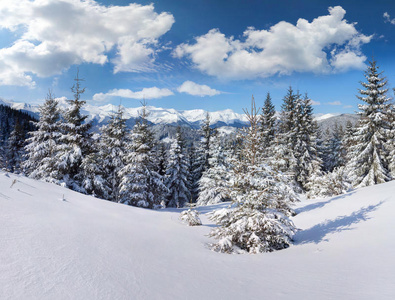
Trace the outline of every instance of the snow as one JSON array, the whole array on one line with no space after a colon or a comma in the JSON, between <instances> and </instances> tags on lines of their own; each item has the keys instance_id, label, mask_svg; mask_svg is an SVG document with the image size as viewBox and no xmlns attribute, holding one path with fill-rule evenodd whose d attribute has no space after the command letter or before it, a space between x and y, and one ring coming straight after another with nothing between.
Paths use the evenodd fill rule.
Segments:
<instances>
[{"instance_id":1,"label":"snow","mask_svg":"<svg viewBox=\"0 0 395 300\"><path fill-rule=\"evenodd\" d=\"M329 113L327 114L315 114L314 119L316 121L320 121L334 117L340 115L338 114L333 114Z\"/></svg>"},{"instance_id":2,"label":"snow","mask_svg":"<svg viewBox=\"0 0 395 300\"><path fill-rule=\"evenodd\" d=\"M154 124L172 124L181 123L197 127L206 119L206 111L202 109L186 110L180 110L180 111L170 108L163 108L151 106L147 106L147 110L149 111L148 121ZM81 110L82 115L88 115L88 121L94 119L101 123L108 121L108 119L113 112L117 111L117 105L108 104L100 106L90 104L89 99ZM237 123L245 124L247 121L245 114L239 114L234 112L230 109L220 111L210 112L211 125L212 123L214 125L219 122L229 125ZM29 111L36 113L38 112L38 105L34 105L23 103L15 103L11 101L0 98L0 104L7 105L15 109ZM139 117L142 109L142 107L134 107L130 108L124 108L124 118L129 119L135 119ZM60 107L64 108L68 107L68 103L66 97L57 98Z\"/></svg>"},{"instance_id":3,"label":"snow","mask_svg":"<svg viewBox=\"0 0 395 300\"><path fill-rule=\"evenodd\" d=\"M207 218L207 213L226 204L198 208L203 225L195 227L186 226L179 219L181 209L169 209L156 211L137 208L114 203L79 194L65 188L15 175L0 172L0 287L2 299L395 299L395 260L394 256L395 200L395 181L353 191L347 194L332 198L302 201L295 210L300 214L293 218L295 225L301 229L296 235L294 245L287 249L276 252L254 255L231 255L218 253L208 250L207 243L214 241L206 236L214 226Z\"/></svg>"}]
</instances>

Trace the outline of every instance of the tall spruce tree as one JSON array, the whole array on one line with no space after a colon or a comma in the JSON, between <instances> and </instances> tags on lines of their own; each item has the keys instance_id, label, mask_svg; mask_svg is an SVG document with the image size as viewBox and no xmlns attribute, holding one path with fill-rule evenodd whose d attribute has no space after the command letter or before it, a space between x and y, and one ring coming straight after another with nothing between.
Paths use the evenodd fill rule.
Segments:
<instances>
[{"instance_id":1,"label":"tall spruce tree","mask_svg":"<svg viewBox=\"0 0 395 300\"><path fill-rule=\"evenodd\" d=\"M104 125L100 128L101 134L99 145L99 155L104 172L105 179L109 188L108 195L108 200L119 202L119 188L121 180L119 176L119 172L125 165L125 158L127 151L127 147L130 142L129 135L126 128L126 120L123 116L123 109L119 104L117 111L111 114L108 124Z\"/></svg>"},{"instance_id":2,"label":"tall spruce tree","mask_svg":"<svg viewBox=\"0 0 395 300\"><path fill-rule=\"evenodd\" d=\"M359 90L360 96L357 98L365 103L358 105L360 119L352 139L354 143L350 148L349 153L350 161L348 165L348 171L354 187L363 187L385 182L390 180L390 175L388 157L388 142L390 135L390 126L389 121L391 118L391 106L390 99L387 95L388 90L386 87L387 82L380 72L375 60L371 60L365 74L366 82L361 82L363 89Z\"/></svg>"},{"instance_id":3,"label":"tall spruce tree","mask_svg":"<svg viewBox=\"0 0 395 300\"><path fill-rule=\"evenodd\" d=\"M272 102L270 94L268 92L262 110L260 121L261 127L261 144L265 149L264 156L268 158L272 157L273 152L273 148L275 140L275 125L276 121L275 112L275 107Z\"/></svg>"},{"instance_id":4,"label":"tall spruce tree","mask_svg":"<svg viewBox=\"0 0 395 300\"><path fill-rule=\"evenodd\" d=\"M185 141L182 135L181 128L180 126L177 127L176 138L172 144L169 152L167 169L166 173L165 182L169 192L167 201L166 206L171 207L183 207L187 203L191 201L190 184L188 181L189 175L189 164L186 149Z\"/></svg>"},{"instance_id":5,"label":"tall spruce tree","mask_svg":"<svg viewBox=\"0 0 395 300\"><path fill-rule=\"evenodd\" d=\"M275 141L273 159L267 161L275 170L283 173L286 177L289 184L293 186L294 189L298 189L297 184L297 160L295 150L297 138L297 105L300 101L300 97L299 93L295 93L290 86L286 95L283 99L283 103L281 107L279 130Z\"/></svg>"},{"instance_id":6,"label":"tall spruce tree","mask_svg":"<svg viewBox=\"0 0 395 300\"><path fill-rule=\"evenodd\" d=\"M219 240L212 246L214 250L227 253L245 251L252 253L267 252L285 248L289 246L295 229L291 221L286 216L292 214L289 201L297 201L296 195L282 180L282 175L275 172L262 162L262 157L258 124L259 116L253 100L251 112L245 111L251 125L242 134L243 144L241 152L234 164L231 181L233 185L231 194L232 204L230 208L218 210L213 213L212 218L220 226L211 231L210 236Z\"/></svg>"},{"instance_id":7,"label":"tall spruce tree","mask_svg":"<svg viewBox=\"0 0 395 300\"><path fill-rule=\"evenodd\" d=\"M217 134L211 138L210 148L209 166L203 173L199 181L199 195L197 201L197 205L207 205L214 204L229 200L229 165L227 161L226 153L223 148L220 142L220 138Z\"/></svg>"},{"instance_id":8,"label":"tall spruce tree","mask_svg":"<svg viewBox=\"0 0 395 300\"><path fill-rule=\"evenodd\" d=\"M210 115L207 111L205 120L202 125L200 131L202 136L201 139L197 145L197 147L191 154L193 158L191 169L192 170L191 179L191 190L193 201L197 201L196 200L199 194L199 181L203 173L209 168L210 148L211 139L216 130L211 127L211 122Z\"/></svg>"},{"instance_id":9,"label":"tall spruce tree","mask_svg":"<svg viewBox=\"0 0 395 300\"><path fill-rule=\"evenodd\" d=\"M296 121L294 130L296 134L295 149L294 147L297 163L295 168L296 172L296 180L304 190L308 190L308 183L321 175L321 170L322 162L319 156L317 144L317 125L313 119L313 109L310 100L306 93L304 99L297 99L295 110L296 110Z\"/></svg>"},{"instance_id":10,"label":"tall spruce tree","mask_svg":"<svg viewBox=\"0 0 395 300\"><path fill-rule=\"evenodd\" d=\"M58 103L55 99L51 91L49 91L43 105L39 107L40 117L39 121L34 123L37 128L36 131L29 132L30 136L27 140L27 144L25 150L27 154L27 158L23 165L26 174L35 179L39 179L54 183L58 182L59 176L56 166L56 154L57 148L61 134L59 126L60 126L60 111L58 107Z\"/></svg>"},{"instance_id":11,"label":"tall spruce tree","mask_svg":"<svg viewBox=\"0 0 395 300\"><path fill-rule=\"evenodd\" d=\"M25 144L26 134L23 127L17 118L14 127L7 142L6 154L7 162L7 171L15 173L20 173L22 170L22 164L24 160L24 153L25 155L24 148Z\"/></svg>"},{"instance_id":12,"label":"tall spruce tree","mask_svg":"<svg viewBox=\"0 0 395 300\"><path fill-rule=\"evenodd\" d=\"M60 175L60 179L61 183L74 190L84 192L82 186L82 182L84 178L84 173L81 167L83 159L92 153L92 134L90 133L91 123L86 121L87 116L81 115L81 110L87 101L81 100L81 96L84 92L86 88L81 88L81 82L83 79L79 78L77 71L75 82L71 89L74 95L74 100L68 100L69 106L63 114L63 121L60 125L62 136L59 138L60 144L57 150L57 165Z\"/></svg>"},{"instance_id":13,"label":"tall spruce tree","mask_svg":"<svg viewBox=\"0 0 395 300\"><path fill-rule=\"evenodd\" d=\"M154 154L154 148L155 142L153 133L150 128L147 120L148 114L144 101L139 119L133 128L131 136L132 142L129 147L125 166L118 172L121 179L119 193L120 202L129 205L147 208L158 208L164 201L165 196L168 190L164 184L162 176L158 172L158 168Z\"/></svg>"}]
</instances>

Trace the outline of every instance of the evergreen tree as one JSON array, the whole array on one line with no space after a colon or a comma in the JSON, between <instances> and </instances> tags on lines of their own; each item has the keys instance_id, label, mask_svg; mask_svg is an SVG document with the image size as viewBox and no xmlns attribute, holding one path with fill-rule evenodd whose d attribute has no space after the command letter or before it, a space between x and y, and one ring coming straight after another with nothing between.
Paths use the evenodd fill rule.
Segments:
<instances>
[{"instance_id":1,"label":"evergreen tree","mask_svg":"<svg viewBox=\"0 0 395 300\"><path fill-rule=\"evenodd\" d=\"M61 144L59 145L57 153L57 165L60 175L60 182L70 188L77 191L83 192L82 183L84 177L84 173L81 167L83 159L93 152L91 148L92 142L91 134L89 131L91 127L91 123L85 122L87 116L81 116L81 110L86 102L80 99L86 88L81 88L81 83L82 79L78 78L78 72L75 80L76 82L71 89L74 94L74 100L68 100L69 104L68 109L64 112L63 117L64 121L60 125L62 134L59 140Z\"/></svg>"},{"instance_id":2,"label":"evergreen tree","mask_svg":"<svg viewBox=\"0 0 395 300\"><path fill-rule=\"evenodd\" d=\"M119 173L121 169L125 166L125 156L127 152L127 147L130 142L126 128L126 119L123 118L123 110L121 106L118 106L117 112L111 114L109 122L100 128L101 134L99 145L99 155L103 169L104 177L107 182L104 186L108 186L108 200L119 202L119 188L121 180Z\"/></svg>"},{"instance_id":3,"label":"evergreen tree","mask_svg":"<svg viewBox=\"0 0 395 300\"><path fill-rule=\"evenodd\" d=\"M18 119L17 119L13 130L8 140L6 156L7 158L7 171L15 173L20 173L22 170L22 165L24 154L25 138L25 133L21 124Z\"/></svg>"},{"instance_id":4,"label":"evergreen tree","mask_svg":"<svg viewBox=\"0 0 395 300\"><path fill-rule=\"evenodd\" d=\"M50 90L43 105L39 107L40 117L39 122L33 122L38 130L29 132L30 136L27 140L27 144L25 150L27 154L27 158L23 165L25 172L29 177L56 183L58 179L59 175L55 166L56 164L56 150L60 135L61 135L59 125L60 115L60 111L58 107L58 103L54 98Z\"/></svg>"},{"instance_id":5,"label":"evergreen tree","mask_svg":"<svg viewBox=\"0 0 395 300\"><path fill-rule=\"evenodd\" d=\"M193 201L195 201L199 194L199 181L203 174L209 167L210 149L211 137L215 134L216 130L210 127L210 116L208 112L206 114L206 118L200 130L202 137L198 145L197 149L191 149L195 151L190 153L193 156L191 168L192 173L191 176L191 190Z\"/></svg>"},{"instance_id":6,"label":"evergreen tree","mask_svg":"<svg viewBox=\"0 0 395 300\"><path fill-rule=\"evenodd\" d=\"M157 171L158 167L154 155L154 136L149 126L147 119L148 115L144 102L140 117L132 131L132 141L126 157L126 165L118 172L121 179L120 188L120 202L129 205L147 208L158 208L164 201L165 194L168 190L163 183L163 178Z\"/></svg>"},{"instance_id":7,"label":"evergreen tree","mask_svg":"<svg viewBox=\"0 0 395 300\"><path fill-rule=\"evenodd\" d=\"M313 111L311 101L306 94L304 99L297 99L295 110L296 110L296 122L294 130L296 133L296 139L294 151L297 162L295 169L296 171L296 180L304 190L308 190L308 183L316 177L321 176L321 168L322 162L318 154L316 133L317 135L317 125L313 118Z\"/></svg>"},{"instance_id":8,"label":"evergreen tree","mask_svg":"<svg viewBox=\"0 0 395 300\"><path fill-rule=\"evenodd\" d=\"M189 175L188 173L189 167L187 155L185 147L185 142L182 135L180 126L177 127L176 140L172 144L169 153L167 169L166 174L166 185L169 190L168 199L166 206L169 207L183 207L185 203L190 202L191 198L191 194L189 189L189 185L190 185L188 181Z\"/></svg>"},{"instance_id":9,"label":"evergreen tree","mask_svg":"<svg viewBox=\"0 0 395 300\"><path fill-rule=\"evenodd\" d=\"M211 137L210 150L209 166L207 170L203 172L201 179L199 181L199 196L197 200L197 205L208 205L217 203L229 200L229 169L225 152L220 143L220 138L217 134L216 136Z\"/></svg>"},{"instance_id":10,"label":"evergreen tree","mask_svg":"<svg viewBox=\"0 0 395 300\"><path fill-rule=\"evenodd\" d=\"M81 170L83 177L81 186L85 193L89 194L102 199L110 199L111 188L109 183L106 177L106 173L102 158L97 150L92 152L82 159Z\"/></svg>"},{"instance_id":11,"label":"evergreen tree","mask_svg":"<svg viewBox=\"0 0 395 300\"><path fill-rule=\"evenodd\" d=\"M388 165L388 143L391 114L391 107L390 100L386 94L388 89L386 87L387 82L378 71L378 67L375 60L370 62L365 74L366 82L361 82L363 89L358 90L361 96L356 96L365 104L358 104L360 119L354 134L353 139L354 144L350 149L348 154L350 159L348 166L348 170L354 187L362 187L385 182L390 180L390 173Z\"/></svg>"},{"instance_id":12,"label":"evergreen tree","mask_svg":"<svg viewBox=\"0 0 395 300\"><path fill-rule=\"evenodd\" d=\"M250 253L266 252L285 248L289 246L295 229L292 223L286 216L294 213L290 207L290 201L296 201L297 199L294 193L282 180L281 174L275 172L262 162L262 155L259 144L260 140L258 125L258 114L253 101L251 112L245 111L251 125L241 134L244 141L241 154L234 164L231 181L233 185L231 194L232 204L231 208L215 211L211 217L221 226L211 231L210 236L220 240L212 246L214 250L222 252L233 252L246 251Z\"/></svg>"},{"instance_id":13,"label":"evergreen tree","mask_svg":"<svg viewBox=\"0 0 395 300\"><path fill-rule=\"evenodd\" d=\"M275 108L273 104L269 93L268 92L262 110L262 112L260 121L261 125L261 145L265 148L264 155L265 157L270 158L273 153L273 148L275 140L275 125L276 121L275 112Z\"/></svg>"},{"instance_id":14,"label":"evergreen tree","mask_svg":"<svg viewBox=\"0 0 395 300\"><path fill-rule=\"evenodd\" d=\"M325 171L332 172L334 168L344 166L345 162L345 150L343 144L343 138L344 134L342 126L335 123L333 130L330 137L327 142L326 153L327 153L325 165Z\"/></svg>"},{"instance_id":15,"label":"evergreen tree","mask_svg":"<svg viewBox=\"0 0 395 300\"><path fill-rule=\"evenodd\" d=\"M296 146L297 136L296 124L297 120L297 116L296 112L297 104L300 99L300 95L294 93L292 87L289 87L287 94L283 99L282 109L280 115L279 134L278 132L276 143L274 147L274 160L269 160L269 164L274 167L276 171L282 172L288 179L288 183L296 188L297 184L297 174L296 169L297 165L297 161L294 150Z\"/></svg>"}]
</instances>

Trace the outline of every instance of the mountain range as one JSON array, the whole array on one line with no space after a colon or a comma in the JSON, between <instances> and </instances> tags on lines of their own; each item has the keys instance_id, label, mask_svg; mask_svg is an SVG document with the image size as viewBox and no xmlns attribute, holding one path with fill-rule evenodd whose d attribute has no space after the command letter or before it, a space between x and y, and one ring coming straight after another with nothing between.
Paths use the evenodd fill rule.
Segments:
<instances>
[{"instance_id":1,"label":"mountain range","mask_svg":"<svg viewBox=\"0 0 395 300\"><path fill-rule=\"evenodd\" d=\"M149 113L148 120L152 125L180 125L184 127L188 127L194 129L200 128L206 117L207 111L202 109L188 110L178 110L170 108L161 108L150 106L146 106ZM224 126L238 128L245 126L248 122L245 115L237 113L230 109L226 109L221 111L209 112L211 125L216 128ZM113 112L117 111L118 107L111 104L100 106L91 105L88 102L81 111L82 114L89 116L87 120L92 121L94 127L99 127L107 122ZM316 114L315 118L322 130L331 129L336 122L344 127L349 119L353 124L358 120L358 116L353 114ZM25 111L36 117L39 117L39 106L25 103L18 103L0 98L0 104L9 106L15 109ZM135 123L141 113L142 107L132 108L124 108L124 118L128 127L132 127ZM65 108L68 104L66 98L57 98L60 107Z\"/></svg>"}]
</instances>

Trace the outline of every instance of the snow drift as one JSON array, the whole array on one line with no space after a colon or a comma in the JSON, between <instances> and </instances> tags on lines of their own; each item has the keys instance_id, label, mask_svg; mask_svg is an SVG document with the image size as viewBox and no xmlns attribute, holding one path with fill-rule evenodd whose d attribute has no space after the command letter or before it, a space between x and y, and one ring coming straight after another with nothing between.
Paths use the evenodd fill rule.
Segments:
<instances>
[{"instance_id":1,"label":"snow drift","mask_svg":"<svg viewBox=\"0 0 395 300\"><path fill-rule=\"evenodd\" d=\"M172 209L157 211L141 209L100 200L53 185L10 174L0 173L0 287L2 299L395 299L395 235L393 231L395 227L395 181L354 191L334 198L302 201L296 209L298 215L292 219L300 230L295 237L295 244L286 250L256 255L230 255L217 253L207 249L207 243L214 242L206 236L214 225L208 221L206 214L214 209L227 204L199 208L203 226L188 227L179 220L180 209Z\"/></svg>"}]
</instances>

